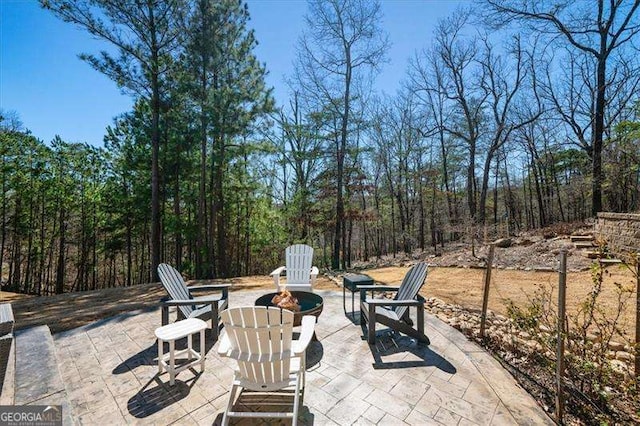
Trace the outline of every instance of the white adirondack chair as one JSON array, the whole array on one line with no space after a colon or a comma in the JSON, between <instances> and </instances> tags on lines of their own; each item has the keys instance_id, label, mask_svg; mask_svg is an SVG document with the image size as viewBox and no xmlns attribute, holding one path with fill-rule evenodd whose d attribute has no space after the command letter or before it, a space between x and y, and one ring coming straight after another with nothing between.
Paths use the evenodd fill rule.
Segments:
<instances>
[{"instance_id":1,"label":"white adirondack chair","mask_svg":"<svg viewBox=\"0 0 640 426\"><path fill-rule=\"evenodd\" d=\"M312 266L313 256L313 248L307 245L301 244L296 244L287 247L285 252L286 262L286 266L282 266L276 269L270 274L273 278L276 289L279 292L285 289L292 291L306 291L311 292L319 271L316 266ZM280 279L281 274L286 271L286 284L281 286Z\"/></svg>"},{"instance_id":2,"label":"white adirondack chair","mask_svg":"<svg viewBox=\"0 0 640 426\"><path fill-rule=\"evenodd\" d=\"M313 335L315 326L315 316L303 316L299 340L292 340L294 316L293 312L273 307L239 307L225 310L221 314L224 327L218 352L222 356L236 359L238 367L235 371L228 404L223 417L223 425L227 425L230 417L267 418L290 418L295 426L304 389L305 377L305 351ZM240 405L245 407L254 402L258 407L268 405L265 399L255 393L276 393L281 397L284 390L289 391L293 390L293 411L285 412L275 412L233 411L236 395L239 390ZM242 400L243 390L253 391L256 396L248 402Z\"/></svg>"}]
</instances>

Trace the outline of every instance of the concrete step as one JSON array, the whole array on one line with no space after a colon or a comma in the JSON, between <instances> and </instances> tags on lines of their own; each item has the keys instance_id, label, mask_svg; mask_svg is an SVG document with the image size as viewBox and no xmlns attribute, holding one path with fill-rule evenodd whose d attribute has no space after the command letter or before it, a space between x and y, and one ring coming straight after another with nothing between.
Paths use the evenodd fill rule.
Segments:
<instances>
[{"instance_id":1,"label":"concrete step","mask_svg":"<svg viewBox=\"0 0 640 426\"><path fill-rule=\"evenodd\" d=\"M10 303L0 304L0 405L14 405L15 350L13 330L15 322L12 308Z\"/></svg>"},{"instance_id":2,"label":"concrete step","mask_svg":"<svg viewBox=\"0 0 640 426\"><path fill-rule=\"evenodd\" d=\"M584 241L593 241L594 238L593 235L571 235L570 238L571 242Z\"/></svg>"},{"instance_id":3,"label":"concrete step","mask_svg":"<svg viewBox=\"0 0 640 426\"><path fill-rule=\"evenodd\" d=\"M574 244L575 248L580 249L590 248L594 247L594 246L593 242L589 241L576 241L578 242L574 242Z\"/></svg>"},{"instance_id":4,"label":"concrete step","mask_svg":"<svg viewBox=\"0 0 640 426\"><path fill-rule=\"evenodd\" d=\"M624 262L620 259L612 258L614 259L600 259L600 263L604 265L608 265L621 264Z\"/></svg>"},{"instance_id":5,"label":"concrete step","mask_svg":"<svg viewBox=\"0 0 640 426\"><path fill-rule=\"evenodd\" d=\"M2 387L0 391L0 405L15 405L15 346L12 333L4 336L0 337L0 349L5 345L9 346L9 351L5 373L3 378Z\"/></svg>"},{"instance_id":6,"label":"concrete step","mask_svg":"<svg viewBox=\"0 0 640 426\"><path fill-rule=\"evenodd\" d=\"M596 259L600 257L601 253L598 251L588 250L584 250L583 252L582 250L582 255L588 258L592 259Z\"/></svg>"},{"instance_id":7,"label":"concrete step","mask_svg":"<svg viewBox=\"0 0 640 426\"><path fill-rule=\"evenodd\" d=\"M72 408L60 374L54 341L48 326L37 326L16 332L15 351L16 356L15 377L15 405L62 405L63 425L75 425Z\"/></svg>"}]
</instances>

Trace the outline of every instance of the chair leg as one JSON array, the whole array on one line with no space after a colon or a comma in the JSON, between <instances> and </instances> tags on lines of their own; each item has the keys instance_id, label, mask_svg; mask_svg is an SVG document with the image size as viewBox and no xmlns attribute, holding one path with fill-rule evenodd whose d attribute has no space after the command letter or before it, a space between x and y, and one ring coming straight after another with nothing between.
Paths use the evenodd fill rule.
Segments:
<instances>
[{"instance_id":1,"label":"chair leg","mask_svg":"<svg viewBox=\"0 0 640 426\"><path fill-rule=\"evenodd\" d=\"M167 306L162 306L161 313L161 325L163 326L168 324L169 322L169 307Z\"/></svg>"},{"instance_id":2,"label":"chair leg","mask_svg":"<svg viewBox=\"0 0 640 426\"><path fill-rule=\"evenodd\" d=\"M359 321L363 335L364 336L368 335L367 334L366 327L369 320L366 313L364 313L364 303L363 303L366 299L366 292L365 290L361 290L359 291L360 297L360 321ZM368 314L368 309L367 312Z\"/></svg>"},{"instance_id":3,"label":"chair leg","mask_svg":"<svg viewBox=\"0 0 640 426\"><path fill-rule=\"evenodd\" d=\"M230 412L233 407L233 403L235 399L238 388L238 385L233 384L230 393L228 404L223 416L222 424L223 426L227 426L229 423L229 417L228 413Z\"/></svg>"},{"instance_id":4,"label":"chair leg","mask_svg":"<svg viewBox=\"0 0 640 426\"><path fill-rule=\"evenodd\" d=\"M170 385L173 386L175 382L176 371L175 362L175 340L170 340L169 342L170 360L170 371L169 369L170 377Z\"/></svg>"},{"instance_id":5,"label":"chair leg","mask_svg":"<svg viewBox=\"0 0 640 426\"><path fill-rule=\"evenodd\" d=\"M304 389L306 385L306 351L302 353L301 360L302 380L302 388Z\"/></svg>"},{"instance_id":6,"label":"chair leg","mask_svg":"<svg viewBox=\"0 0 640 426\"><path fill-rule=\"evenodd\" d=\"M205 350L205 330L201 330L200 333L200 365L201 373L204 372L205 366L205 355L206 357Z\"/></svg>"},{"instance_id":7,"label":"chair leg","mask_svg":"<svg viewBox=\"0 0 640 426\"><path fill-rule=\"evenodd\" d=\"M302 383L300 393L300 404L303 404L304 400L304 394L306 387L306 350L302 355L301 365L302 371Z\"/></svg>"},{"instance_id":8,"label":"chair leg","mask_svg":"<svg viewBox=\"0 0 640 426\"><path fill-rule=\"evenodd\" d=\"M409 309L407 309L404 314L402 318L402 320L410 326L413 326L413 322L410 316L410 314Z\"/></svg>"},{"instance_id":9,"label":"chair leg","mask_svg":"<svg viewBox=\"0 0 640 426\"><path fill-rule=\"evenodd\" d=\"M212 342L213 342L217 341L218 337L218 304L219 303L215 302L211 304L211 334Z\"/></svg>"},{"instance_id":10,"label":"chair leg","mask_svg":"<svg viewBox=\"0 0 640 426\"><path fill-rule=\"evenodd\" d=\"M360 319L360 323L361 331L363 336L367 337L368 324L368 320L367 315L363 313L362 309L362 305L361 304Z\"/></svg>"},{"instance_id":11,"label":"chair leg","mask_svg":"<svg viewBox=\"0 0 640 426\"><path fill-rule=\"evenodd\" d=\"M163 372L162 360L164 359L163 346L164 342L160 339L158 339L158 374L162 374Z\"/></svg>"},{"instance_id":12,"label":"chair leg","mask_svg":"<svg viewBox=\"0 0 640 426\"><path fill-rule=\"evenodd\" d=\"M376 321L375 312L375 307L373 304L369 304L368 307L369 314L367 326L368 330L368 339L367 339L369 344L375 344L375 325Z\"/></svg>"},{"instance_id":13,"label":"chair leg","mask_svg":"<svg viewBox=\"0 0 640 426\"><path fill-rule=\"evenodd\" d=\"M299 400L300 394L300 375L298 375L296 379L296 387L294 397L294 404L293 413L292 426L297 426L298 420L298 415L300 399Z\"/></svg>"}]
</instances>

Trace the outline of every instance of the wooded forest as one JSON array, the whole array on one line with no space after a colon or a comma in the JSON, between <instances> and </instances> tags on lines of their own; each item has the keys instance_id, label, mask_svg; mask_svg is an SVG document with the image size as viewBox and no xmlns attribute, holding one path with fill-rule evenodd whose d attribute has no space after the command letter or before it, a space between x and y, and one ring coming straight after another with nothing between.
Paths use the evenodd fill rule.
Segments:
<instances>
[{"instance_id":1,"label":"wooded forest","mask_svg":"<svg viewBox=\"0 0 640 426\"><path fill-rule=\"evenodd\" d=\"M352 261L401 252L428 251L453 240L491 237L592 217L599 211L638 211L640 190L639 0L567 2L536 0L477 0L428 29L434 41L417 49L395 94L378 93L371 88L391 49L379 2L366 0L308 0L304 29L288 79L289 100L278 106L264 80L268 69L254 53L257 41L249 24L250 10L243 0L147 0L134 2L41 0L41 5L61 19L113 45L117 53L81 53L81 58L137 100L132 111L123 112L106 128L103 147L61 140L42 141L22 125L18 111L3 110L0 125L0 226L0 274L3 290L40 295L132 285L156 280L156 267L161 261L173 264L188 278L214 278L267 273L280 264L286 245L302 241L315 247L315 265L336 270L350 267Z\"/></svg>"}]
</instances>

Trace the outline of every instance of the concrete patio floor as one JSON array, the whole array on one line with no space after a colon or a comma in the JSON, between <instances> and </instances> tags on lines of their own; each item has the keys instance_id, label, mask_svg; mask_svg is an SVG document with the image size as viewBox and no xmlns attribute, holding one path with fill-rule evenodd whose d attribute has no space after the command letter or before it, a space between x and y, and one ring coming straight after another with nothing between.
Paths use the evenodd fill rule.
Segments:
<instances>
[{"instance_id":1,"label":"concrete patio floor","mask_svg":"<svg viewBox=\"0 0 640 426\"><path fill-rule=\"evenodd\" d=\"M360 326L343 314L342 293L338 291L317 291L324 299L324 309L316 326L317 342L312 342L307 353L307 386L299 419L301 424L330 425L366 424L525 425L554 424L530 395L483 349L467 340L461 333L426 313L426 332L431 340L431 346L417 345L412 339L388 334L380 337L374 347L363 340ZM160 325L160 309L149 312L131 312L54 335L60 370L73 419L79 424L219 424L228 398L234 362L217 356L217 344L208 343L205 373L188 370L177 375L175 386L169 386L169 374L157 375L157 348L153 330ZM264 291L241 291L230 294L230 306L250 305ZM281 419L267 424L282 424ZM244 420L241 424L258 424Z\"/></svg>"}]
</instances>

